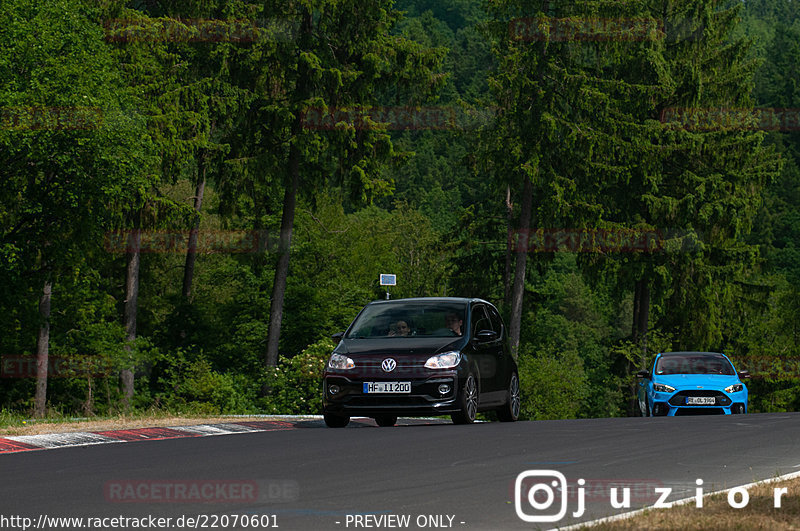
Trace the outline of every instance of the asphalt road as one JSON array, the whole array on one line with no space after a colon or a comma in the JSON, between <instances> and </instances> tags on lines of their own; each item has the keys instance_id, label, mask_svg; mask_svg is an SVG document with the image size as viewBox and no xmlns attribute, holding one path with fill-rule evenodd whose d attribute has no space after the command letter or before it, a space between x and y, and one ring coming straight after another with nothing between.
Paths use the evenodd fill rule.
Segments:
<instances>
[{"instance_id":1,"label":"asphalt road","mask_svg":"<svg viewBox=\"0 0 800 531\"><path fill-rule=\"evenodd\" d=\"M10 516L47 517L169 517L172 529L181 517L200 517L197 528L264 529L277 524L280 529L454 528L459 529L526 529L567 525L626 511L610 507L609 488L631 488L631 510L653 503L659 496L655 488L671 488L669 501L694 496L697 478L703 480L706 493L800 470L800 413L716 417L636 418L477 424L463 427L446 423L376 428L326 429L320 421L299 421L293 430L57 449L0 455L0 527L13 528ZM567 515L556 523L524 523L515 511L514 490L517 475L528 470L550 470L564 474L571 485L584 478L585 513L578 519L571 516L578 508L577 496L567 496ZM560 511L562 490L555 488L553 504L544 509L546 491L540 489L534 499L541 509L529 505L526 493L530 485L552 480L539 475L522 482L522 509L537 518ZM232 526L235 515L256 517L245 525Z\"/></svg>"}]
</instances>

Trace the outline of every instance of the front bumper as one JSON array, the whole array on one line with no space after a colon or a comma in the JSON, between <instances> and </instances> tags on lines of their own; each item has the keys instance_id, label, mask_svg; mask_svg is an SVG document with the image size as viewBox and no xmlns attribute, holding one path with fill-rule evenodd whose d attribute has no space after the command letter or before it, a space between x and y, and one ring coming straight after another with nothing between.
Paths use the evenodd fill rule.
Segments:
<instances>
[{"instance_id":1,"label":"front bumper","mask_svg":"<svg viewBox=\"0 0 800 531\"><path fill-rule=\"evenodd\" d=\"M651 398L651 409L653 416L713 415L743 414L747 412L747 391L741 391L734 393L728 393L722 390L679 390L669 393L654 392ZM689 404L690 397L714 398L714 403L705 405Z\"/></svg>"},{"instance_id":2,"label":"front bumper","mask_svg":"<svg viewBox=\"0 0 800 531\"><path fill-rule=\"evenodd\" d=\"M358 378L339 375L325 375L323 382L323 408L325 413L333 413L366 416L392 413L397 415L412 416L448 414L459 410L457 403L460 379L455 371L449 371L425 378ZM369 382L390 381L411 381L411 392L400 394L376 394L364 392L364 384ZM449 389L445 394L439 390L442 385L448 385Z\"/></svg>"}]
</instances>

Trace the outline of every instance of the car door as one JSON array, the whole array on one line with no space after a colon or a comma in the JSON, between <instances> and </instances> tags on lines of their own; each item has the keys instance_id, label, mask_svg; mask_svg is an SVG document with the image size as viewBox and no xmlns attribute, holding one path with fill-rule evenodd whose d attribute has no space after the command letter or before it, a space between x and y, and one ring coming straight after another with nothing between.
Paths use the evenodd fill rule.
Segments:
<instances>
[{"instance_id":1,"label":"car door","mask_svg":"<svg viewBox=\"0 0 800 531\"><path fill-rule=\"evenodd\" d=\"M478 303L473 306L472 314L470 342L480 371L480 406L488 406L502 402L497 384L498 374L498 351L502 351L502 344L498 337L489 341L478 338L478 334L482 331L493 331L492 323L486 305L482 303Z\"/></svg>"},{"instance_id":2,"label":"car door","mask_svg":"<svg viewBox=\"0 0 800 531\"><path fill-rule=\"evenodd\" d=\"M492 324L492 328L498 335L498 340L493 349L496 362L496 375L494 385L498 392L497 398L502 404L506 399L506 393L510 380L511 374L515 366L508 347L505 327L502 319L499 313L495 307L491 305L486 306Z\"/></svg>"},{"instance_id":3,"label":"car door","mask_svg":"<svg viewBox=\"0 0 800 531\"><path fill-rule=\"evenodd\" d=\"M652 375L655 369L655 360L649 371L642 371L639 373L647 376L637 378L637 397L640 410L644 416L649 416L649 411L648 392L650 380L652 379Z\"/></svg>"}]
</instances>

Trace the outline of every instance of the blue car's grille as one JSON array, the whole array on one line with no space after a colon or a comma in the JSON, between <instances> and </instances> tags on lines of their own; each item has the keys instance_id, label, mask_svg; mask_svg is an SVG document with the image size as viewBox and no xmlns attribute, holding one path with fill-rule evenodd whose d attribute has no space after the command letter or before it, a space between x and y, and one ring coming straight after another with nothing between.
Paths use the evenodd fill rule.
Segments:
<instances>
[{"instance_id":1,"label":"blue car's grille","mask_svg":"<svg viewBox=\"0 0 800 531\"><path fill-rule=\"evenodd\" d=\"M715 397L715 406L726 406L730 405L731 401L725 394L719 391L709 390L688 390L684 391L681 391L672 396L669 401L670 405L679 407L683 407L687 406L686 399L688 397Z\"/></svg>"}]
</instances>

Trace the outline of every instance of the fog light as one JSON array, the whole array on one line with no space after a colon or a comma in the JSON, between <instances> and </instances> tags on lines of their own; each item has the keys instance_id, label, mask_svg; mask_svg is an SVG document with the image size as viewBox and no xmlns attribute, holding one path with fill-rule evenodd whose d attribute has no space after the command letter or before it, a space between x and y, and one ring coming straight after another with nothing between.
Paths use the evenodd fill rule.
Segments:
<instances>
[{"instance_id":1,"label":"fog light","mask_svg":"<svg viewBox=\"0 0 800 531\"><path fill-rule=\"evenodd\" d=\"M439 392L441 395L445 395L449 393L452 387L448 384L441 384L438 388Z\"/></svg>"},{"instance_id":2,"label":"fog light","mask_svg":"<svg viewBox=\"0 0 800 531\"><path fill-rule=\"evenodd\" d=\"M332 395L338 394L340 391L340 389L338 385L330 385L328 388L329 393Z\"/></svg>"}]
</instances>

